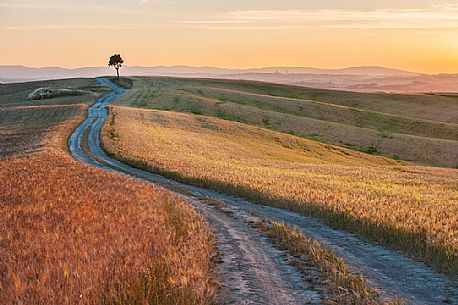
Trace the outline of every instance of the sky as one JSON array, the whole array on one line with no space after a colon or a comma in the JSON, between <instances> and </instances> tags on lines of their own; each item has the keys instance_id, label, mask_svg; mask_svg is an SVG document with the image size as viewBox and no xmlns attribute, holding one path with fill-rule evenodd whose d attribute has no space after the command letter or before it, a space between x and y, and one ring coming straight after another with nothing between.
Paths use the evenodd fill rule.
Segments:
<instances>
[{"instance_id":1,"label":"sky","mask_svg":"<svg viewBox=\"0 0 458 305\"><path fill-rule=\"evenodd\" d=\"M429 73L458 73L458 0L251 0L19 0L0 0L0 65L23 65L35 67L52 66L73 67L106 65L110 54L121 53L127 65L134 66L181 65L247 68L273 66L305 66L331 68L367 65L376 65Z\"/></svg>"}]
</instances>

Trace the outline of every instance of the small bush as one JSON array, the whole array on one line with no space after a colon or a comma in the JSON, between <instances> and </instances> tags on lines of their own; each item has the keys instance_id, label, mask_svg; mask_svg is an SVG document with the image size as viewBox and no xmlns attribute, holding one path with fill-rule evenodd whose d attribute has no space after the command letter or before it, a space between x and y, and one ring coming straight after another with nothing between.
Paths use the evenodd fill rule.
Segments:
<instances>
[{"instance_id":1,"label":"small bush","mask_svg":"<svg viewBox=\"0 0 458 305\"><path fill-rule=\"evenodd\" d=\"M194 109L190 111L192 114L198 115L202 115L203 114L201 110L197 109Z\"/></svg>"},{"instance_id":2,"label":"small bush","mask_svg":"<svg viewBox=\"0 0 458 305\"><path fill-rule=\"evenodd\" d=\"M28 95L28 99L31 100L37 100L48 99L66 96L75 96L84 95L89 93L89 91L66 88L53 88L48 87L44 88L38 88Z\"/></svg>"},{"instance_id":3,"label":"small bush","mask_svg":"<svg viewBox=\"0 0 458 305\"><path fill-rule=\"evenodd\" d=\"M377 154L378 152L377 148L375 146L371 146L365 151L369 154Z\"/></svg>"}]
</instances>

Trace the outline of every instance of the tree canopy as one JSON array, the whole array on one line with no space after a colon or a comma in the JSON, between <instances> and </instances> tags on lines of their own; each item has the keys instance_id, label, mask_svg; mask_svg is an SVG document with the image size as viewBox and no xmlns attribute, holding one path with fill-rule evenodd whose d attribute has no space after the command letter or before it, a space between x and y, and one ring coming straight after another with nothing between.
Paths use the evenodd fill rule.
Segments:
<instances>
[{"instance_id":1,"label":"tree canopy","mask_svg":"<svg viewBox=\"0 0 458 305\"><path fill-rule=\"evenodd\" d=\"M110 57L110 58L108 66L112 66L116 69L118 80L119 78L119 68L123 66L122 65L124 62L120 54L115 54Z\"/></svg>"}]
</instances>

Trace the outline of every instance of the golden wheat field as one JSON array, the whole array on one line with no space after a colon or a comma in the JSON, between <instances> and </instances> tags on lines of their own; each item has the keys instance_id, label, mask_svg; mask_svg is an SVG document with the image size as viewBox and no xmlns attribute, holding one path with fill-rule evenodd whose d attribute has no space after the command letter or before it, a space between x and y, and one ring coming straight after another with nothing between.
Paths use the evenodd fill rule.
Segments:
<instances>
[{"instance_id":1,"label":"golden wheat field","mask_svg":"<svg viewBox=\"0 0 458 305\"><path fill-rule=\"evenodd\" d=\"M66 141L71 131L83 118L87 104L93 101L93 95L80 97L80 105L67 106L68 98L49 100L50 106L41 100L38 106L27 105L31 101L17 99L14 106L1 104L0 113L5 120L0 121L1 143L7 143L0 147L0 246L0 304L145 304L209 304L213 302L214 292L210 258L213 252L213 239L206 224L187 202L163 190L142 182L81 164L73 160L66 150ZM24 93L35 89L31 84L25 84ZM10 85L4 85L1 91L6 94Z\"/></svg>"},{"instance_id":2,"label":"golden wheat field","mask_svg":"<svg viewBox=\"0 0 458 305\"><path fill-rule=\"evenodd\" d=\"M0 166L1 185L0 224L0 304L115 304L124 299L151 299L163 304L205 304L211 301L212 292L210 286L211 277L209 257L213 251L210 233L202 220L190 207L188 203L164 191L136 181L80 165L66 157L49 154L42 154L1 160ZM142 288L145 284L150 288L146 294Z\"/></svg>"},{"instance_id":3,"label":"golden wheat field","mask_svg":"<svg viewBox=\"0 0 458 305\"><path fill-rule=\"evenodd\" d=\"M138 110L117 106L111 108L111 114L104 127L103 142L107 151L118 158L133 165L151 170L185 182L192 183L248 198L254 201L303 212L318 217L336 227L349 230L422 258L445 272L452 273L458 271L458 170L416 166L406 163L325 144L246 125L202 116L150 110Z\"/></svg>"}]
</instances>

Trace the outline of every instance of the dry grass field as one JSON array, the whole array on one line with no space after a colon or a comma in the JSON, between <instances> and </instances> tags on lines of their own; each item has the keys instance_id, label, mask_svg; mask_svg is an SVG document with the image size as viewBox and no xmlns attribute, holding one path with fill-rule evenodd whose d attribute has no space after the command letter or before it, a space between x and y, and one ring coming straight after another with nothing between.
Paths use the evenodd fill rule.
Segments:
<instances>
[{"instance_id":1,"label":"dry grass field","mask_svg":"<svg viewBox=\"0 0 458 305\"><path fill-rule=\"evenodd\" d=\"M104 127L103 140L106 150L116 157L135 166L145 168L185 182L191 183L248 198L253 201L298 211L317 217L336 227L358 233L368 238L403 250L426 261L442 271L455 275L458 271L458 170L417 166L383 157L371 155L242 124L214 118L179 113L126 108L113 106L111 114Z\"/></svg>"},{"instance_id":2,"label":"dry grass field","mask_svg":"<svg viewBox=\"0 0 458 305\"><path fill-rule=\"evenodd\" d=\"M66 150L67 137L78 122L82 120L85 108L96 99L97 93L73 98L65 97L49 100L40 100L36 106L24 98L40 84L27 83L23 85L2 85L0 91L2 95L0 106L1 121L0 194L0 304L165 304L212 304L214 300L213 281L210 258L214 250L212 237L205 223L187 202L165 191L145 183L84 165L73 160ZM51 82L52 86L70 87L75 80ZM94 85L91 79L86 85Z\"/></svg>"},{"instance_id":3,"label":"dry grass field","mask_svg":"<svg viewBox=\"0 0 458 305\"><path fill-rule=\"evenodd\" d=\"M203 79L154 78L133 78L133 88L119 99L118 103L129 106L194 113L247 123L253 125L345 147L430 165L453 167L458 166L458 100L455 96L426 95L377 94L346 92L305 88L255 82Z\"/></svg>"}]
</instances>

